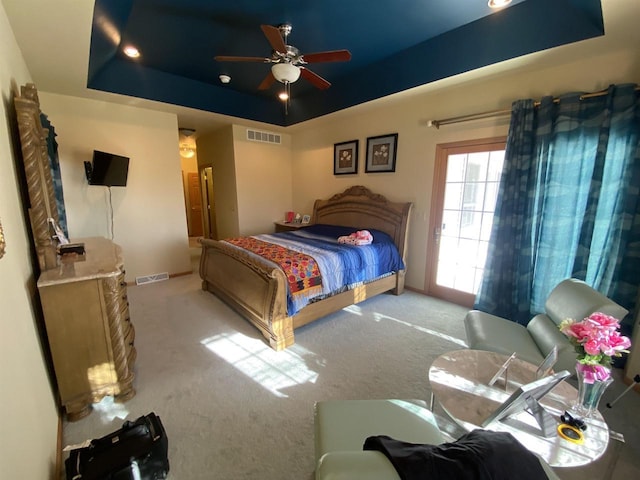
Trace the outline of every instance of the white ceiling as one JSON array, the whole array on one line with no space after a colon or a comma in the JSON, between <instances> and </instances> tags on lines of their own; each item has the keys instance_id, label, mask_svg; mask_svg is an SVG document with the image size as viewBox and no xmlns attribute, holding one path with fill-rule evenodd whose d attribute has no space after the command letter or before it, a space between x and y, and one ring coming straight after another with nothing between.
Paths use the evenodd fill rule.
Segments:
<instances>
[{"instance_id":1,"label":"white ceiling","mask_svg":"<svg viewBox=\"0 0 640 480\"><path fill-rule=\"evenodd\" d=\"M107 101L158 110L177 114L179 126L193 128L200 134L233 122L261 128L259 124L212 113L130 97L91 90L86 87L93 8L93 0L1 0L34 82L40 91ZM605 36L576 43L529 55L437 82L437 88L474 81L500 73L547 66L557 66L576 58L595 57L611 51L616 51L633 58L636 65L634 74L640 71L640 0L602 0L605 28ZM427 85L391 96L400 97L434 89L435 85ZM388 98L369 102L370 106ZM628 79L640 83L640 77ZM270 130L282 130L269 125ZM354 108L368 108L366 105Z\"/></svg>"}]
</instances>

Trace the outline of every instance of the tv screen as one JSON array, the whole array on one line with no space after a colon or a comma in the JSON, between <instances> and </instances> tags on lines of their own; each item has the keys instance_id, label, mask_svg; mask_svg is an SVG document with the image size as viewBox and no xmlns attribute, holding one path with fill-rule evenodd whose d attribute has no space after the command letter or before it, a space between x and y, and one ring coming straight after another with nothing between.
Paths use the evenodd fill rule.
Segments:
<instances>
[{"instance_id":1,"label":"tv screen","mask_svg":"<svg viewBox=\"0 0 640 480\"><path fill-rule=\"evenodd\" d=\"M93 162L89 179L89 185L116 186L126 186L128 173L129 158L122 156L95 150L93 157Z\"/></svg>"}]
</instances>

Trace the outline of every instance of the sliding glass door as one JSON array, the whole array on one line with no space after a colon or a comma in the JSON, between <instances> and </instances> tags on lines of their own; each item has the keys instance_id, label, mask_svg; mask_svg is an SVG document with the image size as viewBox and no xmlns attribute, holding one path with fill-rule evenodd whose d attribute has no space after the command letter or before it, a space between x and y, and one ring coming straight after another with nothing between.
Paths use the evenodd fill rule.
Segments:
<instances>
[{"instance_id":1,"label":"sliding glass door","mask_svg":"<svg viewBox=\"0 0 640 480\"><path fill-rule=\"evenodd\" d=\"M504 158L505 138L493 138L437 145L428 252L426 292L430 295L470 307L472 306L481 281L493 219L493 215Z\"/></svg>"}]
</instances>

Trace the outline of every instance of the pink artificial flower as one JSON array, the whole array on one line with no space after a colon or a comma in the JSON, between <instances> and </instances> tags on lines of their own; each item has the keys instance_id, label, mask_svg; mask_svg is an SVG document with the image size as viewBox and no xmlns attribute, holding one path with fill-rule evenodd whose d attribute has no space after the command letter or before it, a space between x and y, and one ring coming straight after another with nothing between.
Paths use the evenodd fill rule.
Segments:
<instances>
[{"instance_id":1,"label":"pink artificial flower","mask_svg":"<svg viewBox=\"0 0 640 480\"><path fill-rule=\"evenodd\" d=\"M611 361L611 357L620 356L621 352L627 351L631 344L629 338L618 334L619 321L613 317L600 312L596 312L579 322L572 319L566 319L559 326L560 330L566 335L579 352L578 359L585 366L603 369L608 373L598 372L587 373L589 378L598 380L601 376L610 377L608 371L604 365L608 366Z\"/></svg>"},{"instance_id":2,"label":"pink artificial flower","mask_svg":"<svg viewBox=\"0 0 640 480\"><path fill-rule=\"evenodd\" d=\"M576 322L568 324L562 331L565 335L576 338L580 343L591 336L592 328L588 325L582 322Z\"/></svg>"},{"instance_id":3,"label":"pink artificial flower","mask_svg":"<svg viewBox=\"0 0 640 480\"><path fill-rule=\"evenodd\" d=\"M630 347L631 343L629 338L625 336L620 335L618 332L614 332L609 336L608 341L608 350L613 353L610 353L603 351L606 355L614 355L618 352L626 350Z\"/></svg>"},{"instance_id":4,"label":"pink artificial flower","mask_svg":"<svg viewBox=\"0 0 640 480\"><path fill-rule=\"evenodd\" d=\"M607 329L611 331L615 331L619 327L619 323L617 319L613 317L600 312L595 312L589 316L586 320L593 322L599 326Z\"/></svg>"},{"instance_id":5,"label":"pink artificial flower","mask_svg":"<svg viewBox=\"0 0 640 480\"><path fill-rule=\"evenodd\" d=\"M585 342L582 345L586 353L590 355L598 355L601 351L601 347L605 347L606 349L606 345L594 339L590 339Z\"/></svg>"}]
</instances>

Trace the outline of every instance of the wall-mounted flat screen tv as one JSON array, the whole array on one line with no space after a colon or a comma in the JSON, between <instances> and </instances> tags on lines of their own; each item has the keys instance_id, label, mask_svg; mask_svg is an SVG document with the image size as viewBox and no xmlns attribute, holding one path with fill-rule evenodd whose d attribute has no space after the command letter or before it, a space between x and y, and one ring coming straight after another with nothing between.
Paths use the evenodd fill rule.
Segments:
<instances>
[{"instance_id":1,"label":"wall-mounted flat screen tv","mask_svg":"<svg viewBox=\"0 0 640 480\"><path fill-rule=\"evenodd\" d=\"M85 162L87 169L87 178L90 185L113 186L126 186L128 174L129 158L122 156L95 150L94 149L93 160L90 166Z\"/></svg>"}]
</instances>

